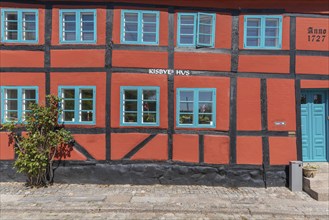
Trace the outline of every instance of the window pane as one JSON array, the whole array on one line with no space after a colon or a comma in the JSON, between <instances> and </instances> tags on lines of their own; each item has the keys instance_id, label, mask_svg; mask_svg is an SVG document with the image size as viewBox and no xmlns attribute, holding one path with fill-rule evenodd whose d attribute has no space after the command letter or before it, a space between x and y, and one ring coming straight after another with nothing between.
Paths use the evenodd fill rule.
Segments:
<instances>
[{"instance_id":1,"label":"window pane","mask_svg":"<svg viewBox=\"0 0 329 220\"><path fill-rule=\"evenodd\" d=\"M137 111L137 101L125 101L124 106L124 110L127 111Z\"/></svg>"},{"instance_id":2,"label":"window pane","mask_svg":"<svg viewBox=\"0 0 329 220\"><path fill-rule=\"evenodd\" d=\"M124 118L124 122L137 122L137 113L125 113Z\"/></svg>"},{"instance_id":3,"label":"window pane","mask_svg":"<svg viewBox=\"0 0 329 220\"><path fill-rule=\"evenodd\" d=\"M181 25L180 28L180 34L194 34L194 25Z\"/></svg>"},{"instance_id":4,"label":"window pane","mask_svg":"<svg viewBox=\"0 0 329 220\"><path fill-rule=\"evenodd\" d=\"M125 21L129 21L138 22L138 14L136 13L125 13L124 15L124 19Z\"/></svg>"},{"instance_id":5,"label":"window pane","mask_svg":"<svg viewBox=\"0 0 329 220\"><path fill-rule=\"evenodd\" d=\"M64 35L64 40L68 41L72 41L76 40L76 33L74 32L65 32Z\"/></svg>"},{"instance_id":6,"label":"window pane","mask_svg":"<svg viewBox=\"0 0 329 220\"><path fill-rule=\"evenodd\" d=\"M181 14L180 19L181 24L194 24L194 16L192 15L182 15Z\"/></svg>"},{"instance_id":7,"label":"window pane","mask_svg":"<svg viewBox=\"0 0 329 220\"><path fill-rule=\"evenodd\" d=\"M213 112L212 108L212 104L210 103L199 103L199 113L211 113Z\"/></svg>"},{"instance_id":8,"label":"window pane","mask_svg":"<svg viewBox=\"0 0 329 220\"><path fill-rule=\"evenodd\" d=\"M143 99L146 100L156 100L156 91L154 90L143 90Z\"/></svg>"},{"instance_id":9,"label":"window pane","mask_svg":"<svg viewBox=\"0 0 329 220\"><path fill-rule=\"evenodd\" d=\"M307 95L303 94L301 96L301 104L306 104L306 96Z\"/></svg>"},{"instance_id":10,"label":"window pane","mask_svg":"<svg viewBox=\"0 0 329 220\"><path fill-rule=\"evenodd\" d=\"M124 99L130 99L137 100L137 90L125 90L124 93Z\"/></svg>"},{"instance_id":11,"label":"window pane","mask_svg":"<svg viewBox=\"0 0 329 220\"><path fill-rule=\"evenodd\" d=\"M17 20L18 19L17 14L18 13L12 12L6 12L6 19L9 20Z\"/></svg>"},{"instance_id":12,"label":"window pane","mask_svg":"<svg viewBox=\"0 0 329 220\"><path fill-rule=\"evenodd\" d=\"M193 102L188 102L190 103L180 103L180 107L179 112L184 113L193 113L193 104L194 106Z\"/></svg>"},{"instance_id":13,"label":"window pane","mask_svg":"<svg viewBox=\"0 0 329 220\"><path fill-rule=\"evenodd\" d=\"M259 38L247 38L247 46L260 46L260 42Z\"/></svg>"},{"instance_id":14,"label":"window pane","mask_svg":"<svg viewBox=\"0 0 329 220\"><path fill-rule=\"evenodd\" d=\"M252 18L248 18L247 22L247 26L250 27L251 26L256 27L260 27L260 19L254 18L256 19Z\"/></svg>"},{"instance_id":15,"label":"window pane","mask_svg":"<svg viewBox=\"0 0 329 220\"><path fill-rule=\"evenodd\" d=\"M7 103L7 110L18 110L18 101L16 100L8 100Z\"/></svg>"},{"instance_id":16,"label":"window pane","mask_svg":"<svg viewBox=\"0 0 329 220\"><path fill-rule=\"evenodd\" d=\"M34 32L24 32L23 35L23 39L26 40L35 40L36 38L36 33Z\"/></svg>"},{"instance_id":17,"label":"window pane","mask_svg":"<svg viewBox=\"0 0 329 220\"><path fill-rule=\"evenodd\" d=\"M74 22L65 22L64 25L64 31L75 31L76 29L76 23Z\"/></svg>"},{"instance_id":18,"label":"window pane","mask_svg":"<svg viewBox=\"0 0 329 220\"><path fill-rule=\"evenodd\" d=\"M143 105L143 111L156 111L156 101L146 101L148 102L144 102Z\"/></svg>"},{"instance_id":19,"label":"window pane","mask_svg":"<svg viewBox=\"0 0 329 220\"><path fill-rule=\"evenodd\" d=\"M10 21L12 22L6 22L6 26L7 24L6 30L16 30L14 31L18 30L18 22L14 21Z\"/></svg>"},{"instance_id":20,"label":"window pane","mask_svg":"<svg viewBox=\"0 0 329 220\"><path fill-rule=\"evenodd\" d=\"M12 99L17 99L18 97L18 91L15 89L6 89L7 98Z\"/></svg>"},{"instance_id":21,"label":"window pane","mask_svg":"<svg viewBox=\"0 0 329 220\"><path fill-rule=\"evenodd\" d=\"M133 41L133 42L137 41L137 33L125 33L125 41Z\"/></svg>"},{"instance_id":22,"label":"window pane","mask_svg":"<svg viewBox=\"0 0 329 220\"><path fill-rule=\"evenodd\" d=\"M91 100L82 100L82 110L93 110L93 101Z\"/></svg>"},{"instance_id":23,"label":"window pane","mask_svg":"<svg viewBox=\"0 0 329 220\"><path fill-rule=\"evenodd\" d=\"M252 37L256 37L260 36L260 29L258 28L248 28L247 31L247 36Z\"/></svg>"},{"instance_id":24,"label":"window pane","mask_svg":"<svg viewBox=\"0 0 329 220\"><path fill-rule=\"evenodd\" d=\"M192 91L180 91L180 101L193 101L194 99L194 92Z\"/></svg>"},{"instance_id":25,"label":"window pane","mask_svg":"<svg viewBox=\"0 0 329 220\"><path fill-rule=\"evenodd\" d=\"M9 121L17 121L18 119L18 112L16 111L12 111L14 112L7 112L6 116L6 120Z\"/></svg>"},{"instance_id":26,"label":"window pane","mask_svg":"<svg viewBox=\"0 0 329 220\"><path fill-rule=\"evenodd\" d=\"M198 123L201 124L206 124L211 125L213 124L212 119L212 115L208 114L200 114L198 118Z\"/></svg>"},{"instance_id":27,"label":"window pane","mask_svg":"<svg viewBox=\"0 0 329 220\"><path fill-rule=\"evenodd\" d=\"M6 39L9 40L17 40L18 39L18 35L17 32L6 32Z\"/></svg>"},{"instance_id":28,"label":"window pane","mask_svg":"<svg viewBox=\"0 0 329 220\"><path fill-rule=\"evenodd\" d=\"M143 123L156 123L156 113L144 113L143 116Z\"/></svg>"},{"instance_id":29,"label":"window pane","mask_svg":"<svg viewBox=\"0 0 329 220\"><path fill-rule=\"evenodd\" d=\"M156 20L156 14L153 14L143 13L143 22L154 22L155 24Z\"/></svg>"},{"instance_id":30,"label":"window pane","mask_svg":"<svg viewBox=\"0 0 329 220\"><path fill-rule=\"evenodd\" d=\"M266 19L266 22L265 23L266 27L277 27L279 22L279 19Z\"/></svg>"},{"instance_id":31,"label":"window pane","mask_svg":"<svg viewBox=\"0 0 329 220\"><path fill-rule=\"evenodd\" d=\"M83 22L82 25L82 31L94 31L94 23L92 22Z\"/></svg>"},{"instance_id":32,"label":"window pane","mask_svg":"<svg viewBox=\"0 0 329 220\"><path fill-rule=\"evenodd\" d=\"M63 15L64 19L64 21L76 21L76 15L74 13L68 14L70 13L64 13L64 17Z\"/></svg>"},{"instance_id":33,"label":"window pane","mask_svg":"<svg viewBox=\"0 0 329 220\"><path fill-rule=\"evenodd\" d=\"M199 38L199 43L202 44L211 44L211 35L201 35L200 33Z\"/></svg>"},{"instance_id":34,"label":"window pane","mask_svg":"<svg viewBox=\"0 0 329 220\"><path fill-rule=\"evenodd\" d=\"M92 111L89 111L85 112L81 112L81 121L93 121L93 112Z\"/></svg>"},{"instance_id":35,"label":"window pane","mask_svg":"<svg viewBox=\"0 0 329 220\"><path fill-rule=\"evenodd\" d=\"M75 90L73 89L65 89L64 92L64 98L74 98L75 96Z\"/></svg>"},{"instance_id":36,"label":"window pane","mask_svg":"<svg viewBox=\"0 0 329 220\"><path fill-rule=\"evenodd\" d=\"M156 23L144 23L143 26L143 32L156 32Z\"/></svg>"},{"instance_id":37,"label":"window pane","mask_svg":"<svg viewBox=\"0 0 329 220\"><path fill-rule=\"evenodd\" d=\"M323 103L322 100L322 95L321 94L317 94L313 96L313 103L316 104L322 104Z\"/></svg>"},{"instance_id":38,"label":"window pane","mask_svg":"<svg viewBox=\"0 0 329 220\"><path fill-rule=\"evenodd\" d=\"M179 124L193 124L193 115L191 114L180 114L179 117Z\"/></svg>"},{"instance_id":39,"label":"window pane","mask_svg":"<svg viewBox=\"0 0 329 220\"><path fill-rule=\"evenodd\" d=\"M83 32L82 35L82 40L85 41L90 41L94 40L94 33L92 32Z\"/></svg>"},{"instance_id":40,"label":"window pane","mask_svg":"<svg viewBox=\"0 0 329 220\"><path fill-rule=\"evenodd\" d=\"M91 89L83 89L80 91L81 93L82 98L93 98L93 90Z\"/></svg>"},{"instance_id":41,"label":"window pane","mask_svg":"<svg viewBox=\"0 0 329 220\"><path fill-rule=\"evenodd\" d=\"M36 19L35 13L23 13L23 17L24 21L35 21Z\"/></svg>"},{"instance_id":42,"label":"window pane","mask_svg":"<svg viewBox=\"0 0 329 220\"><path fill-rule=\"evenodd\" d=\"M81 17L83 22L86 21L94 21L94 14L92 13L82 13L82 16Z\"/></svg>"},{"instance_id":43,"label":"window pane","mask_svg":"<svg viewBox=\"0 0 329 220\"><path fill-rule=\"evenodd\" d=\"M36 90L24 90L25 98L26 99L36 99Z\"/></svg>"},{"instance_id":44,"label":"window pane","mask_svg":"<svg viewBox=\"0 0 329 220\"><path fill-rule=\"evenodd\" d=\"M269 38L265 39L265 46L274 47L278 46L277 45L277 39L275 38Z\"/></svg>"},{"instance_id":45,"label":"window pane","mask_svg":"<svg viewBox=\"0 0 329 220\"><path fill-rule=\"evenodd\" d=\"M199 33L204 34L211 34L212 32L212 26L208 25L204 25L200 24L199 27Z\"/></svg>"},{"instance_id":46,"label":"window pane","mask_svg":"<svg viewBox=\"0 0 329 220\"><path fill-rule=\"evenodd\" d=\"M63 115L63 120L66 121L74 121L74 112L65 112L64 110Z\"/></svg>"},{"instance_id":47,"label":"window pane","mask_svg":"<svg viewBox=\"0 0 329 220\"><path fill-rule=\"evenodd\" d=\"M213 92L209 91L200 91L199 94L199 101L213 101Z\"/></svg>"},{"instance_id":48,"label":"window pane","mask_svg":"<svg viewBox=\"0 0 329 220\"><path fill-rule=\"evenodd\" d=\"M194 44L194 35L181 35L180 38L180 44Z\"/></svg>"},{"instance_id":49,"label":"window pane","mask_svg":"<svg viewBox=\"0 0 329 220\"><path fill-rule=\"evenodd\" d=\"M276 28L266 28L265 31L265 36L268 37L268 36L273 37L277 37L278 35L278 31L280 31Z\"/></svg>"},{"instance_id":50,"label":"window pane","mask_svg":"<svg viewBox=\"0 0 329 220\"><path fill-rule=\"evenodd\" d=\"M37 102L34 100L28 100L30 101L25 101L25 110L31 110L30 106L32 105L30 104L34 104Z\"/></svg>"},{"instance_id":51,"label":"window pane","mask_svg":"<svg viewBox=\"0 0 329 220\"><path fill-rule=\"evenodd\" d=\"M75 106L74 100L64 100L63 109L66 110L74 110L74 104Z\"/></svg>"},{"instance_id":52,"label":"window pane","mask_svg":"<svg viewBox=\"0 0 329 220\"><path fill-rule=\"evenodd\" d=\"M199 16L199 22L203 24L207 24L211 25L212 23L213 17L209 15L201 14Z\"/></svg>"},{"instance_id":53,"label":"window pane","mask_svg":"<svg viewBox=\"0 0 329 220\"><path fill-rule=\"evenodd\" d=\"M125 27L124 25L125 29L125 33L126 31L133 32L137 32L138 28L138 23L125 23Z\"/></svg>"},{"instance_id":54,"label":"window pane","mask_svg":"<svg viewBox=\"0 0 329 220\"><path fill-rule=\"evenodd\" d=\"M148 33L144 33L143 36L143 42L156 42L156 34L154 33L155 34L151 33L153 34Z\"/></svg>"},{"instance_id":55,"label":"window pane","mask_svg":"<svg viewBox=\"0 0 329 220\"><path fill-rule=\"evenodd\" d=\"M23 25L23 29L26 31L35 31L36 29L36 22L24 22Z\"/></svg>"}]
</instances>

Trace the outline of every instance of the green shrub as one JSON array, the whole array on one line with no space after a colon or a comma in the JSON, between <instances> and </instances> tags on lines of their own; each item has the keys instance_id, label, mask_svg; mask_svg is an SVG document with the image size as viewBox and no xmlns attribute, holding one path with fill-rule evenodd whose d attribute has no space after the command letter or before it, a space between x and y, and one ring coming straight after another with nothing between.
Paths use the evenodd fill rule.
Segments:
<instances>
[{"instance_id":1,"label":"green shrub","mask_svg":"<svg viewBox=\"0 0 329 220\"><path fill-rule=\"evenodd\" d=\"M27 177L27 184L31 186L43 186L53 183L54 171L53 164L54 160L68 157L73 148L73 138L69 131L65 130L63 126L58 124L58 117L61 112L58 106L60 99L52 95L47 96L47 106L32 104L29 106L30 112L25 117L24 124L20 125L13 122L2 125L2 129L9 131L9 145L14 143L15 152L18 156L15 160L14 166L19 173L24 173ZM21 135L20 129L24 126L27 133L27 135Z\"/></svg>"}]
</instances>

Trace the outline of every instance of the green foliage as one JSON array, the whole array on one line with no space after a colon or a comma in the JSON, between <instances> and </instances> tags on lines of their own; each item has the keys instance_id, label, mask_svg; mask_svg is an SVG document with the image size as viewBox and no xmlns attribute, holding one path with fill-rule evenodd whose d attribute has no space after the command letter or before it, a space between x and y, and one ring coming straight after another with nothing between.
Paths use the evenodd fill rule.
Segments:
<instances>
[{"instance_id":1,"label":"green foliage","mask_svg":"<svg viewBox=\"0 0 329 220\"><path fill-rule=\"evenodd\" d=\"M69 131L65 130L64 127L58 124L58 115L61 113L58 104L61 99L52 95L47 97L48 106L43 106L36 104L32 104L28 107L32 110L25 117L25 122L23 125L25 127L27 134L22 136L19 131L22 126L13 122L2 125L2 129L10 131L9 138L9 144L14 143L15 151L17 155L17 158L14 165L18 172L26 174L28 180L28 184L32 186L38 186L47 185L53 182L54 173L53 164L54 160L68 157L73 148L73 138Z\"/></svg>"}]
</instances>

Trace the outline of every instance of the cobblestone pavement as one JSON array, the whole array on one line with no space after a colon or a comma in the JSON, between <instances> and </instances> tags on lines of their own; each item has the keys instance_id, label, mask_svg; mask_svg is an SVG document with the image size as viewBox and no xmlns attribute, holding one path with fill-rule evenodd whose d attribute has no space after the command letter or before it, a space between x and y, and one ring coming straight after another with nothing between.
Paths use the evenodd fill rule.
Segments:
<instances>
[{"instance_id":1,"label":"cobblestone pavement","mask_svg":"<svg viewBox=\"0 0 329 220\"><path fill-rule=\"evenodd\" d=\"M329 203L316 201L303 192L292 192L288 189L283 187L263 188L249 188L245 187L237 188L214 187L204 186L173 186L153 185L149 186L113 185L89 185L67 184L56 184L47 188L27 188L21 183L0 183L1 206L0 219L82 219L198 219L239 219L243 220L250 219L329 219Z\"/></svg>"}]
</instances>

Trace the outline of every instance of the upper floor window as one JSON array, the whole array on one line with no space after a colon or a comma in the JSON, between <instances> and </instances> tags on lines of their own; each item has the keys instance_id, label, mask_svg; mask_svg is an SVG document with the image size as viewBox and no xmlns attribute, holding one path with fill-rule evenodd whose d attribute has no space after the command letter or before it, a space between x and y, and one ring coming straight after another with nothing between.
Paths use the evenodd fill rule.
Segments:
<instances>
[{"instance_id":1,"label":"upper floor window","mask_svg":"<svg viewBox=\"0 0 329 220\"><path fill-rule=\"evenodd\" d=\"M122 10L121 15L121 43L136 44L144 44L157 45L159 42L159 11L150 11L128 10Z\"/></svg>"},{"instance_id":2,"label":"upper floor window","mask_svg":"<svg viewBox=\"0 0 329 220\"><path fill-rule=\"evenodd\" d=\"M177 40L178 42L178 46L185 46L206 47L214 47L215 35L215 24L216 18L215 14L203 13L178 13L178 36Z\"/></svg>"},{"instance_id":3,"label":"upper floor window","mask_svg":"<svg viewBox=\"0 0 329 220\"><path fill-rule=\"evenodd\" d=\"M121 125L126 126L159 126L159 87L151 87L147 86L143 87L129 86L127 87L121 87L120 97L120 121Z\"/></svg>"},{"instance_id":4,"label":"upper floor window","mask_svg":"<svg viewBox=\"0 0 329 220\"><path fill-rule=\"evenodd\" d=\"M245 16L244 21L244 48L257 49L280 49L282 42L282 16Z\"/></svg>"},{"instance_id":5,"label":"upper floor window","mask_svg":"<svg viewBox=\"0 0 329 220\"><path fill-rule=\"evenodd\" d=\"M60 11L60 43L96 43L96 25L97 27L96 20L96 10L92 10L88 9L84 10L74 10L64 9Z\"/></svg>"},{"instance_id":6,"label":"upper floor window","mask_svg":"<svg viewBox=\"0 0 329 220\"><path fill-rule=\"evenodd\" d=\"M62 99L61 107L62 109L62 113L60 117L60 122L64 122L68 124L95 124L95 106L96 88L93 86L60 86L59 89L59 95Z\"/></svg>"},{"instance_id":7,"label":"upper floor window","mask_svg":"<svg viewBox=\"0 0 329 220\"><path fill-rule=\"evenodd\" d=\"M1 42L18 43L38 43L38 10L28 9L1 9Z\"/></svg>"},{"instance_id":8,"label":"upper floor window","mask_svg":"<svg viewBox=\"0 0 329 220\"><path fill-rule=\"evenodd\" d=\"M177 94L176 119L176 123L177 127L206 127L208 128L215 127L216 117L216 89L212 88L177 88Z\"/></svg>"},{"instance_id":9,"label":"upper floor window","mask_svg":"<svg viewBox=\"0 0 329 220\"><path fill-rule=\"evenodd\" d=\"M3 123L10 122L16 122L20 123L25 121L26 114L30 111L30 103L38 103L38 87L32 86L23 87L11 86L5 86L1 88L1 109L2 121Z\"/></svg>"}]
</instances>

